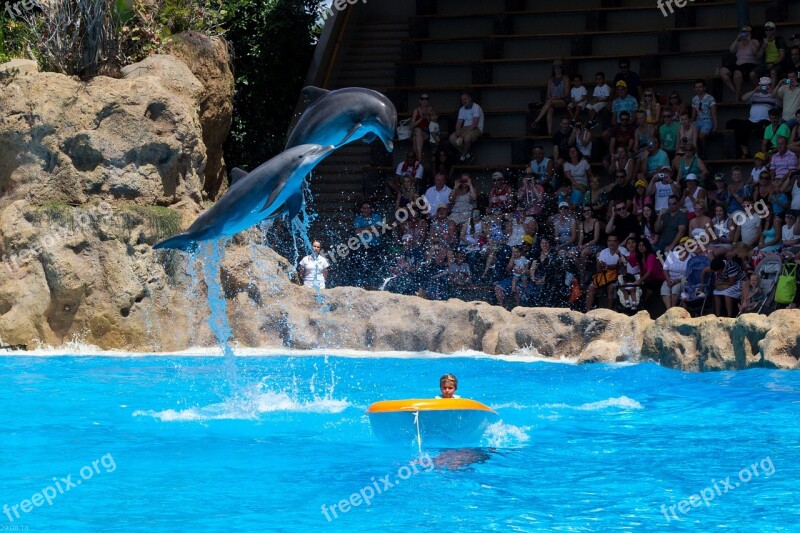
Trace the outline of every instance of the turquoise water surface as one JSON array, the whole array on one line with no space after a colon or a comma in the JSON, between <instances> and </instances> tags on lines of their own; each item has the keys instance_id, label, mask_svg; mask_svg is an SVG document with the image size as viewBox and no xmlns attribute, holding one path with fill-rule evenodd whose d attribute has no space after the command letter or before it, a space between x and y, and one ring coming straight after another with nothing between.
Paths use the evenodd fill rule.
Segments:
<instances>
[{"instance_id":1,"label":"turquoise water surface","mask_svg":"<svg viewBox=\"0 0 800 533\"><path fill-rule=\"evenodd\" d=\"M665 369L652 364L586 366L480 357L329 357L296 354L264 357L0 357L0 426L3 432L0 528L7 530L48 531L683 531L799 531L800 519L798 500L800 373L768 370L691 374ZM447 371L458 375L460 396L479 400L497 410L503 421L491 427L479 448L418 450L407 442L389 446L374 439L364 410L376 400L436 396L438 377Z\"/></svg>"}]
</instances>

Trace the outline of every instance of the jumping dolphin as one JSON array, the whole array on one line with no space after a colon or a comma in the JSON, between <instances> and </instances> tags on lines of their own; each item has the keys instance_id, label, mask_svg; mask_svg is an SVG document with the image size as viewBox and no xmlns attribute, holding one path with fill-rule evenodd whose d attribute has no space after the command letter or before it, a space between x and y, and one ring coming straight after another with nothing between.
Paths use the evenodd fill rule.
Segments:
<instances>
[{"instance_id":1,"label":"jumping dolphin","mask_svg":"<svg viewBox=\"0 0 800 533\"><path fill-rule=\"evenodd\" d=\"M233 235L265 220L288 212L290 221L296 216L303 203L301 187L304 178L317 164L334 150L334 146L304 144L286 150L248 173L241 171L236 175L230 188L213 207L199 216L185 232L169 238L154 245L153 249L173 248L193 252L197 249L197 242L215 239L223 235Z\"/></svg>"},{"instance_id":2,"label":"jumping dolphin","mask_svg":"<svg viewBox=\"0 0 800 533\"><path fill-rule=\"evenodd\" d=\"M338 148L348 143L364 137L364 142L371 142L377 137L381 139L388 151L392 152L397 119L395 106L386 96L374 90L356 87L339 89L330 91L311 86L303 88L302 94L309 103L290 135L285 148L289 148L302 144L332 145Z\"/></svg>"}]
</instances>

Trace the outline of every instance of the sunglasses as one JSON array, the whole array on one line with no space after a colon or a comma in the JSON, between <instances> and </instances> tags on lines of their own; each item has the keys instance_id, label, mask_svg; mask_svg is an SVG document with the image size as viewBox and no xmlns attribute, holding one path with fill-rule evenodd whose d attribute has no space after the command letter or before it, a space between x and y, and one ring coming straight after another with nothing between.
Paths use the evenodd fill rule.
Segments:
<instances>
[{"instance_id":1,"label":"sunglasses","mask_svg":"<svg viewBox=\"0 0 800 533\"><path fill-rule=\"evenodd\" d=\"M647 98L652 97L654 96L651 94L645 94L644 96Z\"/></svg>"},{"instance_id":2,"label":"sunglasses","mask_svg":"<svg viewBox=\"0 0 800 533\"><path fill-rule=\"evenodd\" d=\"M616 207L615 210L618 211L624 211L625 209L624 205L623 207Z\"/></svg>"},{"instance_id":3,"label":"sunglasses","mask_svg":"<svg viewBox=\"0 0 800 533\"><path fill-rule=\"evenodd\" d=\"M422 96L418 99L424 101L430 100L429 99L429 97L427 96Z\"/></svg>"},{"instance_id":4,"label":"sunglasses","mask_svg":"<svg viewBox=\"0 0 800 533\"><path fill-rule=\"evenodd\" d=\"M669 205L667 206L677 206L678 204L673 202L671 202L667 204Z\"/></svg>"}]
</instances>

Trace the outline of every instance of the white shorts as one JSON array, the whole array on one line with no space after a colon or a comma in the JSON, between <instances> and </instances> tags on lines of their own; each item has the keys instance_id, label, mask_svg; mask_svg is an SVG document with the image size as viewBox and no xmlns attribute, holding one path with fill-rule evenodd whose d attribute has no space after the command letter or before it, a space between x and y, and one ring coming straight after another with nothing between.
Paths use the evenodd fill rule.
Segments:
<instances>
[{"instance_id":1,"label":"white shorts","mask_svg":"<svg viewBox=\"0 0 800 533\"><path fill-rule=\"evenodd\" d=\"M685 279L681 279L681 282L674 285L670 287L666 281L663 282L661 289L661 296L669 296L670 294L673 296L679 296L683 291L685 283Z\"/></svg>"},{"instance_id":2,"label":"white shorts","mask_svg":"<svg viewBox=\"0 0 800 533\"><path fill-rule=\"evenodd\" d=\"M586 108L589 109L593 110L597 112L601 111L602 109L606 107L607 103L608 102L599 102L595 103L586 105Z\"/></svg>"}]
</instances>

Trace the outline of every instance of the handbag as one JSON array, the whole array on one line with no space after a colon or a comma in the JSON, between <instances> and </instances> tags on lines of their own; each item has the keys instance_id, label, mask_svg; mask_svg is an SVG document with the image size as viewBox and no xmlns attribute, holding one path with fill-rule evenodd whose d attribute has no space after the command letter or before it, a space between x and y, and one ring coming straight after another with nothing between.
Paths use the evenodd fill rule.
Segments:
<instances>
[{"instance_id":1,"label":"handbag","mask_svg":"<svg viewBox=\"0 0 800 533\"><path fill-rule=\"evenodd\" d=\"M775 295L775 302L782 304L788 304L793 302L796 294L796 275L797 263L787 263L783 265L781 274L778 278Z\"/></svg>"},{"instance_id":2,"label":"handbag","mask_svg":"<svg viewBox=\"0 0 800 533\"><path fill-rule=\"evenodd\" d=\"M592 282L596 288L600 288L604 287L617 280L617 271L616 267L596 273L592 276Z\"/></svg>"},{"instance_id":3,"label":"handbag","mask_svg":"<svg viewBox=\"0 0 800 533\"><path fill-rule=\"evenodd\" d=\"M433 144L438 144L440 137L440 127L438 122L432 121L429 124L429 142Z\"/></svg>"},{"instance_id":4,"label":"handbag","mask_svg":"<svg viewBox=\"0 0 800 533\"><path fill-rule=\"evenodd\" d=\"M570 303L574 303L580 299L582 293L579 282L576 278L573 278L571 285L569 300Z\"/></svg>"},{"instance_id":5,"label":"handbag","mask_svg":"<svg viewBox=\"0 0 800 533\"><path fill-rule=\"evenodd\" d=\"M410 139L412 131L411 124L411 119L409 118L404 120L400 121L397 127L397 138L401 141Z\"/></svg>"}]
</instances>

